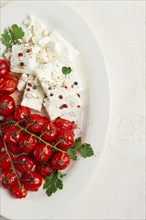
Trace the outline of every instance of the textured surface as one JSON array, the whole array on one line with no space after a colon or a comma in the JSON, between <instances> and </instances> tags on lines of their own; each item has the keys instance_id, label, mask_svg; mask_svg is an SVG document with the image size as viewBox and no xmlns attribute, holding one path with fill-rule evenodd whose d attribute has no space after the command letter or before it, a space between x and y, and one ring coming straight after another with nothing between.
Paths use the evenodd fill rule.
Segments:
<instances>
[{"instance_id":1,"label":"textured surface","mask_svg":"<svg viewBox=\"0 0 146 220\"><path fill-rule=\"evenodd\" d=\"M108 137L106 143L96 174L92 179L86 188L76 199L70 208L58 216L54 219L111 219L140 220L145 219L145 190L144 186L145 180L145 173L144 122L144 45L144 22L145 18L144 5L144 1L120 1L66 1L64 2L74 8L89 24L95 35L102 49L108 67L111 84L112 104L112 110L110 128ZM2 4L8 2L2 0Z\"/></svg>"}]
</instances>

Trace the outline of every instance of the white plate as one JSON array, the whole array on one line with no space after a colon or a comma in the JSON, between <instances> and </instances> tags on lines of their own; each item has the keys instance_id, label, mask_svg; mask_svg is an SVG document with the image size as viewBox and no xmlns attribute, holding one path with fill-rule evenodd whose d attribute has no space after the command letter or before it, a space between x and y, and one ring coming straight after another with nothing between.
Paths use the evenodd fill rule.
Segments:
<instances>
[{"instance_id":1,"label":"white plate","mask_svg":"<svg viewBox=\"0 0 146 220\"><path fill-rule=\"evenodd\" d=\"M48 219L53 217L61 211L63 211L79 193L91 177L99 160L99 157L103 148L108 128L110 108L110 104L109 83L105 63L97 42L90 29L83 19L70 8L66 5L60 2L54 1L55 2L45 1L16 1L4 6L1 10L1 32L7 27L15 23L18 24L22 22L27 15L33 14L46 22L50 30L58 30L80 51L81 55L82 69L84 73L84 81L86 85L86 95L88 100L88 104L85 110L84 117L84 131L86 141L92 144L96 156L89 159L81 159L70 166L68 174L64 179L64 189L58 192L51 197L47 197L43 189L36 193L29 193L29 195L26 199L18 200L13 199L6 190L1 189L1 215L10 219Z\"/></svg>"}]
</instances>

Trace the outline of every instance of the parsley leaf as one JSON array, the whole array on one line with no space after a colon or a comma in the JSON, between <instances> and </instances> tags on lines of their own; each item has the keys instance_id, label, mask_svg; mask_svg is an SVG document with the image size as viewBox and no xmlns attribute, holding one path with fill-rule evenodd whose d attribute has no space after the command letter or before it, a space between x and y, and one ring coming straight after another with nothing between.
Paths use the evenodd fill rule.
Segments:
<instances>
[{"instance_id":1,"label":"parsley leaf","mask_svg":"<svg viewBox=\"0 0 146 220\"><path fill-rule=\"evenodd\" d=\"M63 183L61 179L64 178L62 177L66 175L67 174L62 174L61 171L57 171L53 172L49 177L48 175L45 179L45 182L43 186L43 189L46 189L46 192L49 197L59 189L60 190L64 189L63 188Z\"/></svg>"},{"instance_id":2,"label":"parsley leaf","mask_svg":"<svg viewBox=\"0 0 146 220\"><path fill-rule=\"evenodd\" d=\"M72 160L77 160L77 157L75 149L69 148L67 150L67 154L69 155Z\"/></svg>"},{"instance_id":3,"label":"parsley leaf","mask_svg":"<svg viewBox=\"0 0 146 220\"><path fill-rule=\"evenodd\" d=\"M64 67L66 66L62 67L62 73L66 76L68 74L70 74L72 70L71 67Z\"/></svg>"},{"instance_id":4,"label":"parsley leaf","mask_svg":"<svg viewBox=\"0 0 146 220\"><path fill-rule=\"evenodd\" d=\"M1 40L2 44L6 46L7 48L11 47L12 43L11 40L11 36L8 30L5 29L4 33L2 35Z\"/></svg>"},{"instance_id":5,"label":"parsley leaf","mask_svg":"<svg viewBox=\"0 0 146 220\"><path fill-rule=\"evenodd\" d=\"M4 32L1 36L0 41L1 39L2 44L6 46L6 50L4 54L8 51L8 49L12 47L12 45L17 44L15 43L19 43L19 39L20 41L24 36L25 33L23 31L21 27L20 27L16 24L13 25L9 28L4 30Z\"/></svg>"},{"instance_id":6,"label":"parsley leaf","mask_svg":"<svg viewBox=\"0 0 146 220\"><path fill-rule=\"evenodd\" d=\"M85 158L90 157L94 155L94 152L91 146L91 145L86 143L82 144L81 137L80 137L76 139L74 143L70 149L73 149L74 151L77 150L81 155L81 156Z\"/></svg>"},{"instance_id":7,"label":"parsley leaf","mask_svg":"<svg viewBox=\"0 0 146 220\"><path fill-rule=\"evenodd\" d=\"M24 37L24 33L21 27L17 27L19 26L16 24L15 24L10 27L12 28L9 28L9 31L11 35L12 39L13 42L18 43L20 42L18 41Z\"/></svg>"}]
</instances>

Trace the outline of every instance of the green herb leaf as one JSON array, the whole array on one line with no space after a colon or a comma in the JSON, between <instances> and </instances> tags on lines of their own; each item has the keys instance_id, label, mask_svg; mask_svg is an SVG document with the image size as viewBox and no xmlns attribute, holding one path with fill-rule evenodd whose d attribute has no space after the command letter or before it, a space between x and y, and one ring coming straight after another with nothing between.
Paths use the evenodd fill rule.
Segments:
<instances>
[{"instance_id":1,"label":"green herb leaf","mask_svg":"<svg viewBox=\"0 0 146 220\"><path fill-rule=\"evenodd\" d=\"M65 76L71 73L72 70L71 67L64 67L66 66L62 67L62 72Z\"/></svg>"},{"instance_id":2,"label":"green herb leaf","mask_svg":"<svg viewBox=\"0 0 146 220\"><path fill-rule=\"evenodd\" d=\"M94 152L91 146L91 145L86 143L82 144L81 137L80 137L78 138L77 138L71 148L78 151L81 155L81 156L85 158L90 157L94 155Z\"/></svg>"},{"instance_id":3,"label":"green herb leaf","mask_svg":"<svg viewBox=\"0 0 146 220\"><path fill-rule=\"evenodd\" d=\"M2 43L2 44L6 46L6 50L5 53L4 53L5 55L6 51L9 51L7 50L13 46L11 45L13 45L20 42L18 41L21 40L23 38L25 33L23 31L21 27L20 27L16 24L15 24L13 25L8 29L5 29L5 30L0 39Z\"/></svg>"},{"instance_id":4,"label":"green herb leaf","mask_svg":"<svg viewBox=\"0 0 146 220\"><path fill-rule=\"evenodd\" d=\"M77 157L75 149L69 148L67 150L67 154L69 155L72 160L77 160Z\"/></svg>"},{"instance_id":5,"label":"green herb leaf","mask_svg":"<svg viewBox=\"0 0 146 220\"><path fill-rule=\"evenodd\" d=\"M66 175L67 174L62 174L61 171L57 171L53 172L49 177L48 175L45 179L45 182L43 186L43 189L46 189L46 192L49 197L59 189L60 190L64 189L63 188L63 183L61 179L64 178L62 177Z\"/></svg>"},{"instance_id":6,"label":"green herb leaf","mask_svg":"<svg viewBox=\"0 0 146 220\"><path fill-rule=\"evenodd\" d=\"M80 152L81 156L85 158L90 157L94 155L94 152L90 144L86 144L86 143L82 145L78 150Z\"/></svg>"},{"instance_id":7,"label":"green herb leaf","mask_svg":"<svg viewBox=\"0 0 146 220\"><path fill-rule=\"evenodd\" d=\"M16 43L20 41L19 40L23 38L24 37L24 33L21 27L17 27L19 26L16 24L14 24L14 26L13 24L9 30L10 33L12 38L12 41Z\"/></svg>"},{"instance_id":8,"label":"green herb leaf","mask_svg":"<svg viewBox=\"0 0 146 220\"><path fill-rule=\"evenodd\" d=\"M2 35L1 40L2 44L6 46L7 48L11 47L12 43L11 40L11 36L8 30L5 29L4 33Z\"/></svg>"}]
</instances>

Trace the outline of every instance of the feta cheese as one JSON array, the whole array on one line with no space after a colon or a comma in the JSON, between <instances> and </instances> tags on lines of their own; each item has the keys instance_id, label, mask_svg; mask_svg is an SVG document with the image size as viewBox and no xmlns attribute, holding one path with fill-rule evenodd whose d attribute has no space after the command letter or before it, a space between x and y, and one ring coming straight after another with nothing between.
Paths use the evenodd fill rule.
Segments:
<instances>
[{"instance_id":1,"label":"feta cheese","mask_svg":"<svg viewBox=\"0 0 146 220\"><path fill-rule=\"evenodd\" d=\"M41 49L37 55L36 59L38 60L36 61L42 64L48 63L49 62L49 58L48 55L44 49Z\"/></svg>"},{"instance_id":2,"label":"feta cheese","mask_svg":"<svg viewBox=\"0 0 146 220\"><path fill-rule=\"evenodd\" d=\"M46 30L46 28L42 23L40 20L36 19L34 19L33 24L33 33L34 35L43 34L44 30Z\"/></svg>"},{"instance_id":3,"label":"feta cheese","mask_svg":"<svg viewBox=\"0 0 146 220\"><path fill-rule=\"evenodd\" d=\"M65 58L71 62L73 62L74 59L78 56L79 52L79 51L74 48L66 39L61 36L58 32L55 31L53 32L49 35L49 41L52 42L56 43L60 43L62 49L61 52L60 57L61 55L63 59L63 57Z\"/></svg>"},{"instance_id":4,"label":"feta cheese","mask_svg":"<svg viewBox=\"0 0 146 220\"><path fill-rule=\"evenodd\" d=\"M45 99L43 104L46 109L46 110L48 114L51 119L51 120L55 120L57 117L61 117L61 116L69 113L72 114L79 114L82 110L81 102L77 95L69 95L64 98L59 100L55 100L49 101L48 98Z\"/></svg>"},{"instance_id":5,"label":"feta cheese","mask_svg":"<svg viewBox=\"0 0 146 220\"><path fill-rule=\"evenodd\" d=\"M29 77L27 74L22 74L20 77L19 82L17 86L18 91L23 91L24 90Z\"/></svg>"},{"instance_id":6,"label":"feta cheese","mask_svg":"<svg viewBox=\"0 0 146 220\"><path fill-rule=\"evenodd\" d=\"M55 62L53 61L52 63L44 65L40 65L36 70L36 75L41 83L42 86L49 100L59 99L57 98L61 95L64 97L74 94L79 94L82 90L83 92L83 88L81 83L79 77L73 68L71 73L65 76L62 72L62 64L59 62Z\"/></svg>"},{"instance_id":7,"label":"feta cheese","mask_svg":"<svg viewBox=\"0 0 146 220\"><path fill-rule=\"evenodd\" d=\"M23 38L23 42L27 43L31 40L32 36L33 36L31 31L27 29L25 29L23 30L25 34Z\"/></svg>"},{"instance_id":8,"label":"feta cheese","mask_svg":"<svg viewBox=\"0 0 146 220\"><path fill-rule=\"evenodd\" d=\"M5 53L5 57L9 62L10 60L12 55L11 52L7 52Z\"/></svg>"},{"instance_id":9,"label":"feta cheese","mask_svg":"<svg viewBox=\"0 0 146 220\"><path fill-rule=\"evenodd\" d=\"M12 72L19 73L32 74L32 73L35 69L37 66L36 57L40 49L39 47L27 44L23 44L19 45L13 45L12 48L12 52L11 61L10 59L11 64L10 67Z\"/></svg>"},{"instance_id":10,"label":"feta cheese","mask_svg":"<svg viewBox=\"0 0 146 220\"><path fill-rule=\"evenodd\" d=\"M38 80L35 76L30 75L24 92L23 99L21 103L22 106L25 106L33 109L39 111L41 111L42 106L44 98L45 95L43 90Z\"/></svg>"}]
</instances>

